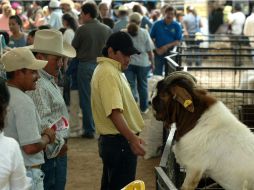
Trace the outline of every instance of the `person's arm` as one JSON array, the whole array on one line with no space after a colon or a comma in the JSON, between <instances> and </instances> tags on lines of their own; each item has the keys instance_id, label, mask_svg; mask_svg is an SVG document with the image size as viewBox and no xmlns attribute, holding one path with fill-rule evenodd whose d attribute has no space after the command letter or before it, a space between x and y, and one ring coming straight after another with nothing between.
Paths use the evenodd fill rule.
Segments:
<instances>
[{"instance_id":1,"label":"person's arm","mask_svg":"<svg viewBox=\"0 0 254 190\"><path fill-rule=\"evenodd\" d=\"M27 154L33 154L37 153L41 151L45 148L46 148L47 144L49 144L54 143L55 139L55 131L49 128L47 128L43 131L42 136L42 137L40 141L40 142L32 144L30 144L22 146L23 151Z\"/></svg>"},{"instance_id":2,"label":"person's arm","mask_svg":"<svg viewBox=\"0 0 254 190\"><path fill-rule=\"evenodd\" d=\"M148 51L147 54L148 52L148 56L151 63L151 67L153 71L155 67L154 59L154 56L153 51Z\"/></svg>"},{"instance_id":3,"label":"person's arm","mask_svg":"<svg viewBox=\"0 0 254 190\"><path fill-rule=\"evenodd\" d=\"M149 34L147 30L145 30L146 40L145 44L146 46L146 51L148 55L149 60L151 64L151 68L153 71L155 66L154 63L154 55L153 51L155 48L154 43Z\"/></svg>"},{"instance_id":4,"label":"person's arm","mask_svg":"<svg viewBox=\"0 0 254 190\"><path fill-rule=\"evenodd\" d=\"M175 40L175 41L168 43L163 46L159 48L156 48L156 53L160 55L162 55L168 51L170 49L171 49L176 46L179 45L180 42L182 38L182 30L180 25L178 24L176 24L175 27L175 31L176 31L174 36L173 36Z\"/></svg>"},{"instance_id":5,"label":"person's arm","mask_svg":"<svg viewBox=\"0 0 254 190\"><path fill-rule=\"evenodd\" d=\"M126 121L123 115L119 109L114 109L110 115L109 117L112 121L117 129L128 141L130 145L131 149L135 155L137 155L144 156L145 152L144 147L143 149L142 144L144 144L143 140L136 135L132 133L130 129L129 129Z\"/></svg>"},{"instance_id":6,"label":"person's arm","mask_svg":"<svg viewBox=\"0 0 254 190\"><path fill-rule=\"evenodd\" d=\"M50 103L52 95L48 90L44 89L43 85L42 85L39 80L37 83L37 88L36 90L27 92L27 93L33 100L35 104L41 119L41 125L42 129L45 129L50 127L58 120L60 116L56 114L52 114L52 112L51 103ZM63 136L57 132L56 135L56 139L53 144L48 145L47 148L48 150L50 147L54 147L54 148L59 150L63 147L64 143L61 142L64 142Z\"/></svg>"},{"instance_id":7,"label":"person's arm","mask_svg":"<svg viewBox=\"0 0 254 190\"><path fill-rule=\"evenodd\" d=\"M83 42L81 42L80 31L80 26L75 33L74 37L71 44L72 44L72 45L76 50L76 51L80 48L80 44Z\"/></svg>"},{"instance_id":8,"label":"person's arm","mask_svg":"<svg viewBox=\"0 0 254 190\"><path fill-rule=\"evenodd\" d=\"M233 15L232 13L228 15L227 23L230 24L231 24L235 21L234 14Z\"/></svg>"},{"instance_id":9,"label":"person's arm","mask_svg":"<svg viewBox=\"0 0 254 190\"><path fill-rule=\"evenodd\" d=\"M174 41L163 46L159 48L156 48L156 52L158 55L162 55L168 51L168 49L173 48L171 47L177 46L180 42L181 41L177 40L175 41Z\"/></svg>"}]
</instances>

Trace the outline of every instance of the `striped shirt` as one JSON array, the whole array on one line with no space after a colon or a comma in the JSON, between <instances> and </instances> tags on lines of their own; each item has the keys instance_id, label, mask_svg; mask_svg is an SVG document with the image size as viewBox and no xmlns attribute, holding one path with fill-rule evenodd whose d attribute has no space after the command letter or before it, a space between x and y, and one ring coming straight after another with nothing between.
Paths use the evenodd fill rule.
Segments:
<instances>
[{"instance_id":1,"label":"striped shirt","mask_svg":"<svg viewBox=\"0 0 254 190\"><path fill-rule=\"evenodd\" d=\"M42 69L39 73L40 77L38 81L37 82L37 86L36 90L27 92L27 93L33 100L36 106L41 119L42 126L42 130L43 129L47 127L50 127L63 116L68 119L69 119L67 108L60 90L58 86L55 82L54 77L50 75ZM51 158L56 157L64 143L64 138L68 138L68 131L65 131L60 133L60 132L56 133L56 139L54 144L51 144L47 146L46 152L47 158Z\"/></svg>"}]
</instances>

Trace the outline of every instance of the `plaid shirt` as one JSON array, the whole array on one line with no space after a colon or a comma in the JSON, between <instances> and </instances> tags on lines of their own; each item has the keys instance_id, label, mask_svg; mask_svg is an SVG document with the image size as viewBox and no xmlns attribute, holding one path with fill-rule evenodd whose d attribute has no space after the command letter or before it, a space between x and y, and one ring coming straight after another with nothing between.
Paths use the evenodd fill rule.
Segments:
<instances>
[{"instance_id":1,"label":"plaid shirt","mask_svg":"<svg viewBox=\"0 0 254 190\"><path fill-rule=\"evenodd\" d=\"M30 91L26 93L33 99L33 100L36 106L41 119L42 126L42 130L43 129L47 127L50 127L63 116L69 120L68 112L62 95L60 90L58 86L55 82L54 77L50 75L42 69L39 73L40 77L38 81L37 82L37 87L35 91ZM68 138L68 131L62 131L56 133L56 140L54 144L51 144L47 146L46 152L47 158L51 158L56 157L64 143L64 138Z\"/></svg>"}]
</instances>

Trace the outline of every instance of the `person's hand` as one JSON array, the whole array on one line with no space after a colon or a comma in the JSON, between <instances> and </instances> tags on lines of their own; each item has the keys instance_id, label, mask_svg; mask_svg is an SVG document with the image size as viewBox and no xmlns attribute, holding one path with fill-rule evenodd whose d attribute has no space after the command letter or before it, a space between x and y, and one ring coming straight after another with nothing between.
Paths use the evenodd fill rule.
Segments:
<instances>
[{"instance_id":1,"label":"person's hand","mask_svg":"<svg viewBox=\"0 0 254 190\"><path fill-rule=\"evenodd\" d=\"M156 52L158 55L162 55L167 52L168 48L167 45L165 45L159 48L156 48Z\"/></svg>"},{"instance_id":2,"label":"person's hand","mask_svg":"<svg viewBox=\"0 0 254 190\"><path fill-rule=\"evenodd\" d=\"M48 137L49 141L49 145L50 144L54 143L56 136L56 134L54 130L49 128L45 128L42 133L41 135L44 136L44 135Z\"/></svg>"},{"instance_id":3,"label":"person's hand","mask_svg":"<svg viewBox=\"0 0 254 190\"><path fill-rule=\"evenodd\" d=\"M62 147L58 155L56 156L63 156L67 153L68 147L66 143L65 143Z\"/></svg>"},{"instance_id":4,"label":"person's hand","mask_svg":"<svg viewBox=\"0 0 254 190\"><path fill-rule=\"evenodd\" d=\"M145 155L145 151L143 147L143 146L145 143L142 139L135 135L134 135L132 139L129 142L131 149L134 154L138 156L143 156Z\"/></svg>"}]
</instances>

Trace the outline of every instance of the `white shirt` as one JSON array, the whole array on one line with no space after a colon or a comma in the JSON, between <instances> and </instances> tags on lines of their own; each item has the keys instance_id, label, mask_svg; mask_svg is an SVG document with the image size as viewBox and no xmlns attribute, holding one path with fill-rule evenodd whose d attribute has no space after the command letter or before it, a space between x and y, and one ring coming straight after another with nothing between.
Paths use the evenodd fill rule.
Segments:
<instances>
[{"instance_id":1,"label":"white shirt","mask_svg":"<svg viewBox=\"0 0 254 190\"><path fill-rule=\"evenodd\" d=\"M1 131L0 134L0 189L3 190L26 190L30 189L31 185L31 179L26 176L26 170L24 166L24 163L23 158L21 154L20 148L18 144L14 139L9 137L5 137Z\"/></svg>"},{"instance_id":2,"label":"white shirt","mask_svg":"<svg viewBox=\"0 0 254 190\"><path fill-rule=\"evenodd\" d=\"M232 34L238 35L242 34L243 26L245 22L245 15L241 12L236 12L230 15L229 16L229 24L231 24L232 30Z\"/></svg>"},{"instance_id":3,"label":"white shirt","mask_svg":"<svg viewBox=\"0 0 254 190\"><path fill-rule=\"evenodd\" d=\"M141 54L135 54L131 56L130 64L143 67L146 67L150 65L148 54L147 52L152 50L155 49L153 42L147 30L142 28L139 28L137 36L131 36L134 46L140 53Z\"/></svg>"},{"instance_id":4,"label":"white shirt","mask_svg":"<svg viewBox=\"0 0 254 190\"><path fill-rule=\"evenodd\" d=\"M71 45L72 41L74 38L75 33L71 28L67 28L63 35L63 40L69 44Z\"/></svg>"},{"instance_id":5,"label":"white shirt","mask_svg":"<svg viewBox=\"0 0 254 190\"><path fill-rule=\"evenodd\" d=\"M253 36L253 37L249 37L251 47L254 47L254 14L253 12L251 15L247 17L244 28L244 32L243 32L245 36Z\"/></svg>"}]
</instances>

